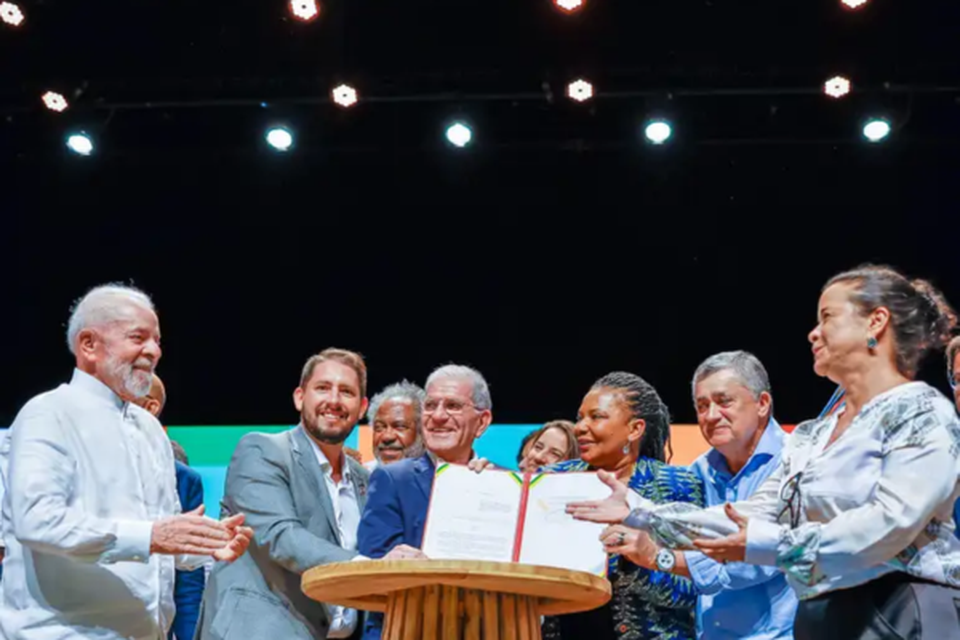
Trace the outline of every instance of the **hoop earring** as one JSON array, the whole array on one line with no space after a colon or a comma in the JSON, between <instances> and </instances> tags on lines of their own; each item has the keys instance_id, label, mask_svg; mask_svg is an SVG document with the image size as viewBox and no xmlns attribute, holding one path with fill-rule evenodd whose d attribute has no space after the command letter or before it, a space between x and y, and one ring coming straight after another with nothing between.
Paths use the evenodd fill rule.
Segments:
<instances>
[{"instance_id":1,"label":"hoop earring","mask_svg":"<svg viewBox=\"0 0 960 640\"><path fill-rule=\"evenodd\" d=\"M869 349L875 349L878 345L878 343L875 337L870 337L867 341L867 345Z\"/></svg>"}]
</instances>

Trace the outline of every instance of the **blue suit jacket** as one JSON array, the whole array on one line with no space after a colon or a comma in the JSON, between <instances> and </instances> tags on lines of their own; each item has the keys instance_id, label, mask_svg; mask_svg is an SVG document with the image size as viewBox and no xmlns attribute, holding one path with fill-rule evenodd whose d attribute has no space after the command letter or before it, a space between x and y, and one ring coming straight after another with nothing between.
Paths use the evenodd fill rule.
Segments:
<instances>
[{"instance_id":1,"label":"blue suit jacket","mask_svg":"<svg viewBox=\"0 0 960 640\"><path fill-rule=\"evenodd\" d=\"M418 458L402 460L388 465L378 465L371 475L366 505L358 528L358 550L361 555L372 558L381 558L397 545L404 544L417 548L421 547L425 523L435 470L431 458L426 454ZM380 640L383 616L379 613L369 613L365 624L363 640Z\"/></svg>"},{"instance_id":2,"label":"blue suit jacket","mask_svg":"<svg viewBox=\"0 0 960 640\"><path fill-rule=\"evenodd\" d=\"M191 571L176 571L174 595L176 614L167 639L171 640L176 636L177 640L193 640L197 623L205 582L205 570L201 568ZM176 469L177 487L182 510L186 512L198 508L203 502L203 494L202 479L199 473L176 460Z\"/></svg>"}]
</instances>

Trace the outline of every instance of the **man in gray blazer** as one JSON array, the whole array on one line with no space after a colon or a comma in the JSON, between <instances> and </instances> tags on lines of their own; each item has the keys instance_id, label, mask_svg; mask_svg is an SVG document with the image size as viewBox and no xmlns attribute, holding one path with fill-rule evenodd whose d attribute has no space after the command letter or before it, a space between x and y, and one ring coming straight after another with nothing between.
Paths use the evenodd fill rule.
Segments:
<instances>
[{"instance_id":1,"label":"man in gray blazer","mask_svg":"<svg viewBox=\"0 0 960 640\"><path fill-rule=\"evenodd\" d=\"M210 574L200 613L197 640L248 640L255 639L313 640L329 638L359 638L361 630L356 610L318 603L301 591L301 574L314 565L365 559L356 552L357 528L366 499L368 473L361 464L343 453L343 443L367 409L366 368L361 355L332 347L310 358L303 369L300 384L294 392L294 403L302 418L298 427L279 434L250 433L241 438L228 468L222 509L225 514L243 512L254 534L248 553L232 564L218 563ZM401 549L392 558L409 557L415 550Z\"/></svg>"}]
</instances>

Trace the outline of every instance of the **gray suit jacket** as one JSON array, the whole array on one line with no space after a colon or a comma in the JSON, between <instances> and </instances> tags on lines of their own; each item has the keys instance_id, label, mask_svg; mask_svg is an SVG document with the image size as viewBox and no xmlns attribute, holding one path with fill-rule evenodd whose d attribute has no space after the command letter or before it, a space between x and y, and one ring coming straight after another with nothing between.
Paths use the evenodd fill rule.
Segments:
<instances>
[{"instance_id":1,"label":"gray suit jacket","mask_svg":"<svg viewBox=\"0 0 960 640\"><path fill-rule=\"evenodd\" d=\"M244 436L238 444L227 472L221 516L244 513L255 534L247 553L231 564L217 563L207 583L201 608L196 639L201 640L243 640L277 638L288 640L325 639L330 622L329 608L305 596L301 589L301 574L315 565L352 560L358 553L341 548L332 503L311 443L300 426L279 434L250 433ZM362 513L365 504L368 473L359 463L346 456Z\"/></svg>"}]
</instances>

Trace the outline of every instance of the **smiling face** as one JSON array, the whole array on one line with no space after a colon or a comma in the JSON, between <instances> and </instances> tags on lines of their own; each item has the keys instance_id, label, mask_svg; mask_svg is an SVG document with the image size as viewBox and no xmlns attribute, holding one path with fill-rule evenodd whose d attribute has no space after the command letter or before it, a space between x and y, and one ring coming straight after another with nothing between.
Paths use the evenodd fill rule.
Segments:
<instances>
[{"instance_id":1,"label":"smiling face","mask_svg":"<svg viewBox=\"0 0 960 640\"><path fill-rule=\"evenodd\" d=\"M881 316L886 313L863 315L851 299L851 295L856 289L852 283L842 282L831 285L820 296L818 308L818 323L808 336L814 356L814 371L819 375L828 378L834 382L841 383L845 373L857 367L868 355L867 339L877 333L871 326L883 321Z\"/></svg>"},{"instance_id":2,"label":"smiling face","mask_svg":"<svg viewBox=\"0 0 960 640\"><path fill-rule=\"evenodd\" d=\"M413 401L408 398L393 398L383 402L378 409L372 424L374 454L380 463L386 464L404 459L406 450L416 442L419 427L417 423L416 408Z\"/></svg>"},{"instance_id":3,"label":"smiling face","mask_svg":"<svg viewBox=\"0 0 960 640\"><path fill-rule=\"evenodd\" d=\"M580 405L575 432L580 449L582 459L593 467L606 470L614 470L627 458L636 458L634 443L642 437L645 426L645 420L633 417L622 390L603 387L589 391ZM630 444L628 453L623 453L624 446Z\"/></svg>"},{"instance_id":4,"label":"smiling face","mask_svg":"<svg viewBox=\"0 0 960 640\"><path fill-rule=\"evenodd\" d=\"M752 451L770 412L771 398L769 393L763 391L757 399L733 370L723 369L698 381L694 391L698 423L704 438L710 445L728 457L739 457Z\"/></svg>"},{"instance_id":5,"label":"smiling face","mask_svg":"<svg viewBox=\"0 0 960 640\"><path fill-rule=\"evenodd\" d=\"M301 416L302 423L309 434L317 441L328 444L340 444L349 436L360 417L367 409L367 399L361 397L360 382L357 373L353 368L334 360L327 360L317 363L306 383L294 391L294 403Z\"/></svg>"},{"instance_id":6,"label":"smiling face","mask_svg":"<svg viewBox=\"0 0 960 640\"><path fill-rule=\"evenodd\" d=\"M474 405L472 397L473 391L472 382L466 379L452 377L438 379L427 386L423 412L423 437L426 448L447 462L465 464L469 461L475 439L484 432L491 422L492 416L490 410L480 410Z\"/></svg>"},{"instance_id":7,"label":"smiling face","mask_svg":"<svg viewBox=\"0 0 960 640\"><path fill-rule=\"evenodd\" d=\"M530 445L520 466L521 470L527 470L534 471L540 468L565 460L570 449L566 432L557 426L544 430Z\"/></svg>"},{"instance_id":8,"label":"smiling face","mask_svg":"<svg viewBox=\"0 0 960 640\"><path fill-rule=\"evenodd\" d=\"M159 322L156 314L147 308L131 303L123 303L116 309L116 319L99 326L85 328L78 334L77 343L78 359L82 361L83 369L91 373L118 395L128 401L139 400L149 393L153 380L153 373L161 356Z\"/></svg>"}]
</instances>

